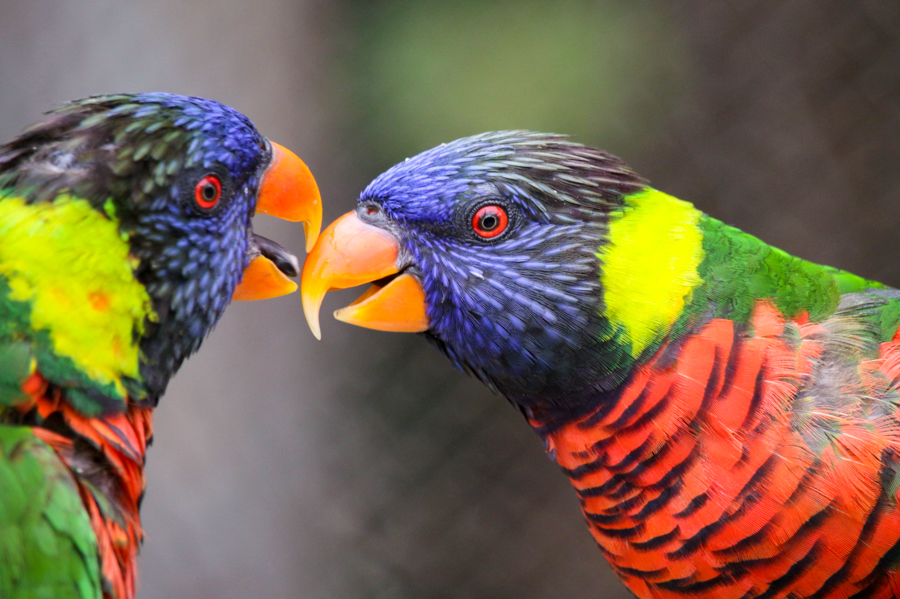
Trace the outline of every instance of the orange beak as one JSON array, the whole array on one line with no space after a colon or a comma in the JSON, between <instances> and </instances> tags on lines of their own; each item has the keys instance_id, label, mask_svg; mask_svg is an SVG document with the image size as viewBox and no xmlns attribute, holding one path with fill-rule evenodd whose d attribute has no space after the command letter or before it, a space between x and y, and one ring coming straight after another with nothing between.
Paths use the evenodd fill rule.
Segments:
<instances>
[{"instance_id":1,"label":"orange beak","mask_svg":"<svg viewBox=\"0 0 900 599\"><path fill-rule=\"evenodd\" d=\"M270 164L263 176L257 198L256 213L269 215L293 222L303 222L307 252L311 249L318 238L322 220L322 206L320 194L313 176L302 160L289 150L271 141L273 154ZM284 248L262 237L254 235L250 247L251 261L233 295L233 300L252 300L272 298L291 293L297 289L297 284L288 277L296 277L299 273L299 260Z\"/></svg>"},{"instance_id":2,"label":"orange beak","mask_svg":"<svg viewBox=\"0 0 900 599\"><path fill-rule=\"evenodd\" d=\"M397 265L400 248L398 240L391 233L363 222L355 212L349 212L338 219L325 230L307 257L301 280L303 307L308 324L316 338L321 339L319 312L324 297L329 290L348 288L367 283L373 283L372 287L349 306L334 313L335 318L347 323L378 330L396 332L423 332L429 329L425 293L417 279L409 273L401 273Z\"/></svg>"}]
</instances>

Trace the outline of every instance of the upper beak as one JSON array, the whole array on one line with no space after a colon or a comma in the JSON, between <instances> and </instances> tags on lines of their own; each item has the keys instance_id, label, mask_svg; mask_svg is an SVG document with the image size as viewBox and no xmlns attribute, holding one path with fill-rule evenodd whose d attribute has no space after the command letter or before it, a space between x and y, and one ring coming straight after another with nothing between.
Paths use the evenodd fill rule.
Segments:
<instances>
[{"instance_id":1,"label":"upper beak","mask_svg":"<svg viewBox=\"0 0 900 599\"><path fill-rule=\"evenodd\" d=\"M309 169L293 152L272 141L273 154L272 159L262 178L257 198L256 213L266 214L294 222L302 221L306 238L306 250L310 250L318 238L322 220L322 205L319 190ZM287 277L296 277L299 273L299 259L278 244L254 234L248 251L251 261L233 295L233 300L250 300L271 298L291 293L297 289L297 284Z\"/></svg>"},{"instance_id":2,"label":"upper beak","mask_svg":"<svg viewBox=\"0 0 900 599\"><path fill-rule=\"evenodd\" d=\"M401 273L397 265L400 248L398 240L391 233L363 222L355 212L349 212L338 219L325 230L307 257L301 280L303 308L307 321L314 335L320 340L319 311L324 295L330 290L346 288L372 282L373 286L349 306L335 312L334 316L339 320L372 329L397 332L421 332L429 329L425 294L420 283L411 273Z\"/></svg>"}]
</instances>

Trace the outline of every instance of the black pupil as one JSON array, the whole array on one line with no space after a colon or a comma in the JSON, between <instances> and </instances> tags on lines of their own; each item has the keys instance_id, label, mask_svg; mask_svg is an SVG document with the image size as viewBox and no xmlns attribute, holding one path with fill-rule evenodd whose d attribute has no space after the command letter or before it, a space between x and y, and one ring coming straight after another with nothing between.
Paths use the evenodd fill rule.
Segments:
<instances>
[{"instance_id":1,"label":"black pupil","mask_svg":"<svg viewBox=\"0 0 900 599\"><path fill-rule=\"evenodd\" d=\"M497 216L493 213L489 213L482 216L480 224L481 228L486 231L490 231L496 228L499 224L499 220Z\"/></svg>"},{"instance_id":2,"label":"black pupil","mask_svg":"<svg viewBox=\"0 0 900 599\"><path fill-rule=\"evenodd\" d=\"M215 186L210 182L205 183L201 192L204 199L208 201L213 201L216 196L216 190Z\"/></svg>"}]
</instances>

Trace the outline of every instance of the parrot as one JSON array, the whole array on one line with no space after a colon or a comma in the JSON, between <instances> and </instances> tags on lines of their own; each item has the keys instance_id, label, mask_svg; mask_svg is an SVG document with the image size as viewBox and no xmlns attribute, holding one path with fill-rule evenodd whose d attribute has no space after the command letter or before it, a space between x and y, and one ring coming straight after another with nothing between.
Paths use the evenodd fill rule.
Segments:
<instances>
[{"instance_id":1,"label":"parrot","mask_svg":"<svg viewBox=\"0 0 900 599\"><path fill-rule=\"evenodd\" d=\"M561 135L502 130L473 136L435 147L394 166L368 184L353 210L327 227L307 257L301 279L302 306L313 333L320 338L319 311L327 291L371 284L357 300L333 314L340 321L377 330L421 333L456 365L507 399L522 414L574 487L588 531L620 580L640 599L900 598L900 291L842 270L794 257L653 187L617 157Z\"/></svg>"},{"instance_id":2,"label":"parrot","mask_svg":"<svg viewBox=\"0 0 900 599\"><path fill-rule=\"evenodd\" d=\"M310 247L321 227L321 198L312 173L294 153L262 136L246 116L215 101L160 92L99 95L63 104L0 148L0 598L133 599L137 587L136 559L143 537L139 510L145 487L144 462L152 436L152 415L171 378L188 356L197 351L232 299L251 300L278 296L296 290L300 259L276 243L252 232L251 216L260 212L303 224Z\"/></svg>"}]
</instances>

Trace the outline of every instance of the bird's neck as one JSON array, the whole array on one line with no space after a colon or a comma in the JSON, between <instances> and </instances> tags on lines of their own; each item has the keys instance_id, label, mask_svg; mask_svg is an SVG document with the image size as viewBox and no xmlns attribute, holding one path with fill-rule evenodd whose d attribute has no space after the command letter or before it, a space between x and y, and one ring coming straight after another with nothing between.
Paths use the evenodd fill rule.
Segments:
<instances>
[{"instance_id":1,"label":"bird's neck","mask_svg":"<svg viewBox=\"0 0 900 599\"><path fill-rule=\"evenodd\" d=\"M624 198L622 206L611 213L606 238L598 253L602 291L601 315L607 330L599 334L624 348L632 360L639 361L646 352L652 352L665 337L691 302L695 290L704 283L699 271L705 257L704 232L700 222L704 215L690 204L651 188L645 189Z\"/></svg>"},{"instance_id":2,"label":"bird's neck","mask_svg":"<svg viewBox=\"0 0 900 599\"><path fill-rule=\"evenodd\" d=\"M249 215L236 216L219 234L222 238L208 251L200 249L207 243L212 243L204 231L181 231L174 225L171 215L148 215L136 225L131 249L139 264L136 270L137 278L146 289L151 299L155 318L146 322L139 341L141 357L140 378L146 393L145 405L155 406L165 390L169 381L187 358L198 350L227 307L249 261L247 254L248 243ZM165 243L161 247L152 233L155 228L166 229ZM166 248L187 248L167 253ZM223 251L213 251L216 246Z\"/></svg>"},{"instance_id":3,"label":"bird's neck","mask_svg":"<svg viewBox=\"0 0 900 599\"><path fill-rule=\"evenodd\" d=\"M810 263L771 246L755 237L707 216L690 204L651 188L647 188L624 198L622 207L611 214L607 238L599 253L603 291L602 316L608 323L608 335L627 350L636 363L643 363L663 344L712 318L727 318L741 325L748 324L757 301L768 299L788 318L806 313L815 321L834 313L840 294L884 286L834 268Z\"/></svg>"},{"instance_id":4,"label":"bird's neck","mask_svg":"<svg viewBox=\"0 0 900 599\"><path fill-rule=\"evenodd\" d=\"M72 389L69 400L87 414L123 409L130 385L139 376L140 350L134 340L143 330L144 323L155 318L147 292L133 274L134 261L128 243L121 233L113 210L99 211L87 200L72 196L61 195L51 204L29 202L26 198L1 191L2 207L0 211L0 261L3 265L0 281L0 302L3 306L5 322L14 338L20 334L31 340L38 369L51 381Z\"/></svg>"},{"instance_id":5,"label":"bird's neck","mask_svg":"<svg viewBox=\"0 0 900 599\"><path fill-rule=\"evenodd\" d=\"M687 203L649 188L628 197L622 208L611 216L607 241L598 250L602 299L576 350L541 361L551 366L547 373L534 372L525 377L497 377L492 381L501 393L528 413L541 412L545 427L561 426L600 409L610 409L642 365L678 351L682 343L715 318L731 321L738 330L752 329L752 314L760 302L767 302L787 318L820 321L835 312L841 294L884 286L844 271L807 262L771 246L750 235L705 215Z\"/></svg>"}]
</instances>

